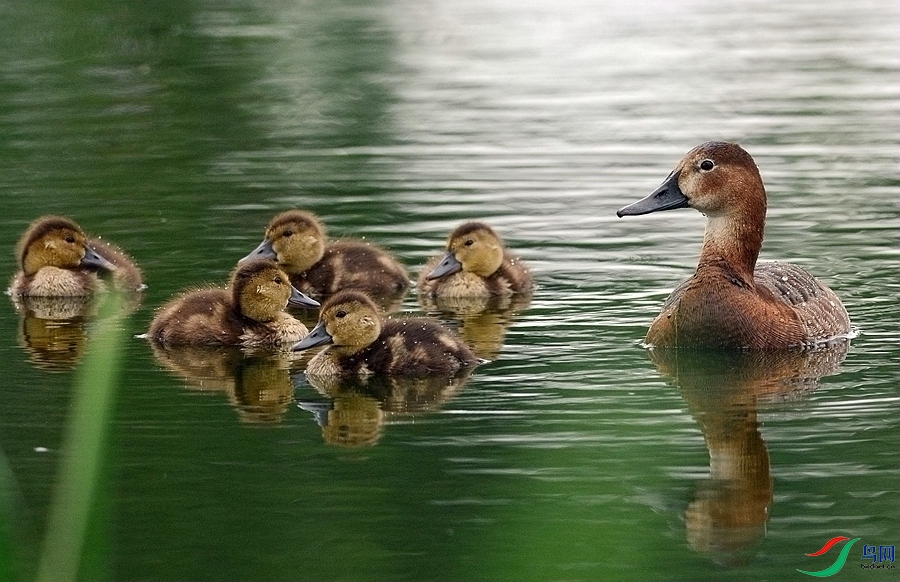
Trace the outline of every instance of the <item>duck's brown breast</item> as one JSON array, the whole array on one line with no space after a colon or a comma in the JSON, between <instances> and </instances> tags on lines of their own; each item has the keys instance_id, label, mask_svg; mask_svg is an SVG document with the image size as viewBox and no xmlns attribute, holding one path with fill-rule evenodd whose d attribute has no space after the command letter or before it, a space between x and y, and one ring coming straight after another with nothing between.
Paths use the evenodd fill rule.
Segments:
<instances>
[{"instance_id":1,"label":"duck's brown breast","mask_svg":"<svg viewBox=\"0 0 900 582\"><path fill-rule=\"evenodd\" d=\"M821 343L850 332L849 318L837 297L800 267L785 263L759 263L751 283L720 269L701 269L672 292L647 334L646 343L662 347L699 347L777 349Z\"/></svg>"}]
</instances>

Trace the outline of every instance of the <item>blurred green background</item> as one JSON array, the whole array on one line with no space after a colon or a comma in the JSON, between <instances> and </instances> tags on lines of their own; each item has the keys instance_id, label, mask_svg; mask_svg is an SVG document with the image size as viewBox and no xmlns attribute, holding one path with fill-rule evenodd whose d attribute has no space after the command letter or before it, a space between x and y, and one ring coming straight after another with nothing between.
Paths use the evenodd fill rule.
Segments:
<instances>
[{"instance_id":1,"label":"blurred green background","mask_svg":"<svg viewBox=\"0 0 900 582\"><path fill-rule=\"evenodd\" d=\"M884 546L900 538L898 467L897 148L898 7L887 1L801 3L638 0L627 4L594 1L233 2L8 2L0 4L0 249L0 273L13 277L15 242L34 217L61 213L128 250L144 269L148 290L120 326L118 374L98 476L78 578L113 580L749 580L782 579L830 565L807 556L837 534ZM255 248L271 215L293 206L317 212L334 236L364 237L393 251L414 276L455 225L471 217L489 221L535 272L538 287L530 304L482 321L442 315L445 322L493 346L496 360L479 368L458 395L443 394L422 410L397 410L370 394L325 395L303 380L301 364L221 357L203 374L158 357L140 337L158 305L183 287L224 283L236 260ZM802 263L836 290L862 333L832 366L811 362L699 363L657 366L638 343L669 290L692 272L702 238L703 217L690 211L619 221L614 210L653 191L688 148L713 138L739 141L754 155L768 187L770 211L762 257ZM7 302L0 318L0 578L27 581L36 578L79 378L95 377L83 358L99 320L36 321ZM339 446L321 422L329 409L374 435L368 447ZM709 451L762 471L722 477ZM836 579L855 579L863 548L857 546ZM426 313L410 293L400 311Z\"/></svg>"}]
</instances>

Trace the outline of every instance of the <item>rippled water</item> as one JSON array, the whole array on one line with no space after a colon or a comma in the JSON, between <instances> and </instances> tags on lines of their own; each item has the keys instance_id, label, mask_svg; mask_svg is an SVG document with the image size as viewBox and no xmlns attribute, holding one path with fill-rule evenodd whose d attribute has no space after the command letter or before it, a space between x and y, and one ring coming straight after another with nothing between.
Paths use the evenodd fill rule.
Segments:
<instances>
[{"instance_id":1,"label":"rippled water","mask_svg":"<svg viewBox=\"0 0 900 582\"><path fill-rule=\"evenodd\" d=\"M25 4L0 7L0 182L5 212L0 219L0 274L13 275L15 241L34 216L62 213L129 250L143 266L149 287L126 324L133 334L144 332L156 306L183 287L224 281L236 260L257 245L268 218L285 207L316 211L335 236L360 236L391 249L415 276L456 224L473 216L490 222L534 271L538 286L530 302L487 314L439 315L494 358L459 386L384 386L370 393L314 387L302 378L302 363L191 354L167 361L140 339L130 339L86 571L111 579L507 579L638 580L781 579L830 566L836 554L806 557L840 534L873 546L895 544L900 534L898 479L898 184L897 6L887 1L795 3L637 0L629 3L481 0L477 2L225 3ZM860 333L848 349L765 361L648 354L639 342L669 291L693 271L702 238L703 217L689 210L618 220L614 211L652 191L688 149L708 139L738 140L756 158L767 186L770 208L762 259L791 260L815 272L843 298ZM81 357L91 320L50 326L24 318L9 303L1 308L0 511L11 578L33 578L56 476L76 363ZM431 314L410 293L400 311ZM857 545L844 568L866 564Z\"/></svg>"}]
</instances>

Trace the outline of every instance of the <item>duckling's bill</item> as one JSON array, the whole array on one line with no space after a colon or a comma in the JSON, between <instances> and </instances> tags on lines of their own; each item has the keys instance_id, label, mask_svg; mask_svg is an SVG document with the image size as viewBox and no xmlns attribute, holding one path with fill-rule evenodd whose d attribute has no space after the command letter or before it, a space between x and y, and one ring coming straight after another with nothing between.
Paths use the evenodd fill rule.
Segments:
<instances>
[{"instance_id":1,"label":"duckling's bill","mask_svg":"<svg viewBox=\"0 0 900 582\"><path fill-rule=\"evenodd\" d=\"M291 295L288 300L288 306L294 308L313 308L320 307L320 303L314 299L313 299L292 286Z\"/></svg>"},{"instance_id":2,"label":"duckling's bill","mask_svg":"<svg viewBox=\"0 0 900 582\"><path fill-rule=\"evenodd\" d=\"M84 267L90 267L108 271L114 271L118 268L112 263L101 255L88 245L85 245L85 254L79 264Z\"/></svg>"},{"instance_id":3,"label":"duckling's bill","mask_svg":"<svg viewBox=\"0 0 900 582\"><path fill-rule=\"evenodd\" d=\"M326 327L324 322L319 322L308 335L299 342L293 346L292 351L301 351L313 347L333 343L333 337L327 332Z\"/></svg>"},{"instance_id":4,"label":"duckling's bill","mask_svg":"<svg viewBox=\"0 0 900 582\"><path fill-rule=\"evenodd\" d=\"M250 253L238 261L239 264L250 260L259 259L276 259L277 255L272 246L272 241L268 239L265 239Z\"/></svg>"},{"instance_id":5,"label":"duckling's bill","mask_svg":"<svg viewBox=\"0 0 900 582\"><path fill-rule=\"evenodd\" d=\"M688 199L681 190L679 184L680 171L674 171L668 177L656 190L646 197L621 209L617 213L617 217L642 215L654 212L688 207Z\"/></svg>"},{"instance_id":6,"label":"duckling's bill","mask_svg":"<svg viewBox=\"0 0 900 582\"><path fill-rule=\"evenodd\" d=\"M458 272L462 269L462 265L456 257L453 251L448 251L437 266L426 276L427 281L435 279Z\"/></svg>"}]
</instances>

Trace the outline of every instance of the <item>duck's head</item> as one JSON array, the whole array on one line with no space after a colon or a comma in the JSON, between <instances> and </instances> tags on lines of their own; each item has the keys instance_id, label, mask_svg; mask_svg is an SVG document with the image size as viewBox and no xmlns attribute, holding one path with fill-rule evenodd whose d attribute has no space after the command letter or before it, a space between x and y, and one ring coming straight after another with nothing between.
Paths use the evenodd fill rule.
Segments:
<instances>
[{"instance_id":1,"label":"duck's head","mask_svg":"<svg viewBox=\"0 0 900 582\"><path fill-rule=\"evenodd\" d=\"M486 224L479 222L467 222L455 229L448 238L446 249L446 253L437 266L427 275L426 279L435 279L455 273L461 270L470 273L483 277L489 276L499 269L502 263L504 255L504 246L500 237Z\"/></svg>"},{"instance_id":2,"label":"duck's head","mask_svg":"<svg viewBox=\"0 0 900 582\"><path fill-rule=\"evenodd\" d=\"M376 340L381 332L381 322L378 309L375 303L364 293L353 291L342 291L334 295L324 303L320 310L318 323L308 335L292 348L297 351L324 344L332 344L346 349L351 353L363 348Z\"/></svg>"},{"instance_id":3,"label":"duck's head","mask_svg":"<svg viewBox=\"0 0 900 582\"><path fill-rule=\"evenodd\" d=\"M318 307L319 303L299 291L291 285L288 275L274 261L263 259L242 262L233 274L231 281L232 302L242 315L259 322L270 322L288 306L295 307Z\"/></svg>"},{"instance_id":4,"label":"duck's head","mask_svg":"<svg viewBox=\"0 0 900 582\"><path fill-rule=\"evenodd\" d=\"M68 218L57 216L46 216L34 221L19 242L17 252L21 268L26 275L32 275L44 267L55 267L63 269L91 268L112 271L117 267L101 256L88 245L86 236L79 226Z\"/></svg>"},{"instance_id":5,"label":"duck's head","mask_svg":"<svg viewBox=\"0 0 900 582\"><path fill-rule=\"evenodd\" d=\"M757 166L751 156L737 144L725 142L707 142L690 150L660 186L646 198L620 209L617 213L618 217L640 215L660 211L689 207L697 210L711 218L727 215L751 207L755 213L761 208L764 215L766 206L765 191Z\"/></svg>"},{"instance_id":6,"label":"duck's head","mask_svg":"<svg viewBox=\"0 0 900 582\"><path fill-rule=\"evenodd\" d=\"M324 254L326 235L324 227L314 215L303 211L291 210L275 216L268 225L263 242L253 251L238 262L242 263L254 259L274 259L288 274L298 274L304 272L321 260Z\"/></svg>"}]
</instances>

